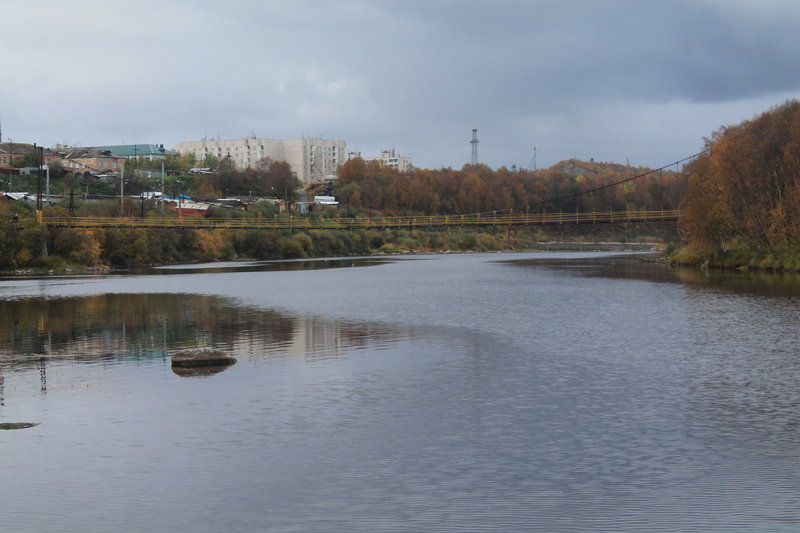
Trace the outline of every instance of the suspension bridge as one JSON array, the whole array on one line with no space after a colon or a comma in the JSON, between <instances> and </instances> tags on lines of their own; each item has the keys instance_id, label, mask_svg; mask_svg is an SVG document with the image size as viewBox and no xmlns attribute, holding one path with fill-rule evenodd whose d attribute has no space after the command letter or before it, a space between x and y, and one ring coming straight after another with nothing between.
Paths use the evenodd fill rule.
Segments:
<instances>
[{"instance_id":1,"label":"suspension bridge","mask_svg":"<svg viewBox=\"0 0 800 533\"><path fill-rule=\"evenodd\" d=\"M298 216L286 213L272 216L248 216L232 218L221 218L197 216L90 217L74 216L45 216L40 208L37 213L39 223L52 227L86 228L155 229L163 228L180 229L226 229L237 230L260 229L283 230L342 230L365 229L412 229L476 227L546 226L567 225L642 223L652 222L673 223L682 216L681 209L661 210L629 209L622 211L590 211L515 213L510 210L454 215L359 217ZM549 203L565 201L611 188L655 174L672 166L677 166L709 151L705 150L664 166L587 190L552 199Z\"/></svg>"},{"instance_id":2,"label":"suspension bridge","mask_svg":"<svg viewBox=\"0 0 800 533\"><path fill-rule=\"evenodd\" d=\"M458 215L362 217L347 218L307 217L280 215L272 217L254 217L227 219L208 218L197 216L173 217L92 217L44 216L41 221L49 227L144 229L220 229L243 230L253 229L290 230L342 230L365 229L411 229L477 227L541 226L662 222L675 222L682 215L682 210L625 210L627 211L532 213L499 213L493 212Z\"/></svg>"}]
</instances>

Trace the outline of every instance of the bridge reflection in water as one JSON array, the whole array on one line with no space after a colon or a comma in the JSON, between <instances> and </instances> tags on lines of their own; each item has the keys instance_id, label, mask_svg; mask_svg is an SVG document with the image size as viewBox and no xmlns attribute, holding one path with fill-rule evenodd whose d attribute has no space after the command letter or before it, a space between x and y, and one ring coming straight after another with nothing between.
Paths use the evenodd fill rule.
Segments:
<instances>
[{"instance_id":1,"label":"bridge reflection in water","mask_svg":"<svg viewBox=\"0 0 800 533\"><path fill-rule=\"evenodd\" d=\"M97 228L182 228L205 229L287 229L291 230L318 229L338 230L392 228L419 228L479 226L558 225L575 224L597 224L643 222L675 222L682 214L682 210L628 210L624 211L540 213L535 214L489 213L462 215L409 216L399 217L314 218L278 216L234 219L221 219L197 217L174 218L170 217L137 218L127 217L44 217L42 222L52 227Z\"/></svg>"}]
</instances>

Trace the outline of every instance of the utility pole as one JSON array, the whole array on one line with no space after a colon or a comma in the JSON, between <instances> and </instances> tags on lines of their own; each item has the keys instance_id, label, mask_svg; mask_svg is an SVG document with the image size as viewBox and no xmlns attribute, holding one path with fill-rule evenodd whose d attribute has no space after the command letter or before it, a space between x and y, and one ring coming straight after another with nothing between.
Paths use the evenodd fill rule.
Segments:
<instances>
[{"instance_id":1,"label":"utility pole","mask_svg":"<svg viewBox=\"0 0 800 533\"><path fill-rule=\"evenodd\" d=\"M124 162L120 171L120 217L124 216L123 215L124 193Z\"/></svg>"},{"instance_id":2,"label":"utility pole","mask_svg":"<svg viewBox=\"0 0 800 533\"><path fill-rule=\"evenodd\" d=\"M164 209L165 195L164 189L165 173L165 166L163 161L161 167L161 194L160 201L161 199L160 213L163 217L164 213Z\"/></svg>"},{"instance_id":3,"label":"utility pole","mask_svg":"<svg viewBox=\"0 0 800 533\"><path fill-rule=\"evenodd\" d=\"M10 137L8 140L9 147L8 168L8 177L9 181L8 188L6 192L13 192L13 180L12 176L13 176L12 172L13 162L13 145L12 140Z\"/></svg>"},{"instance_id":4,"label":"utility pole","mask_svg":"<svg viewBox=\"0 0 800 533\"><path fill-rule=\"evenodd\" d=\"M49 207L50 203L50 172L49 165L43 165L45 166L46 176L46 185L45 192L46 202L45 202Z\"/></svg>"},{"instance_id":5,"label":"utility pole","mask_svg":"<svg viewBox=\"0 0 800 533\"><path fill-rule=\"evenodd\" d=\"M42 180L42 173L44 158L44 148L40 146L38 152L39 157L38 162L37 196L37 216L39 225L43 225L42 189L41 178ZM43 257L48 257L47 240L42 238L40 256ZM34 149L37 147L34 144Z\"/></svg>"},{"instance_id":6,"label":"utility pole","mask_svg":"<svg viewBox=\"0 0 800 533\"><path fill-rule=\"evenodd\" d=\"M41 224L42 198L42 158L44 157L39 155L44 153L41 152L39 147L34 143L33 148L35 156L37 156L37 198L36 202L37 218Z\"/></svg>"},{"instance_id":7,"label":"utility pole","mask_svg":"<svg viewBox=\"0 0 800 533\"><path fill-rule=\"evenodd\" d=\"M477 146L478 142L477 135L477 129L472 129L472 138L471 142L472 146L471 163L474 165L478 163L478 157Z\"/></svg>"}]
</instances>

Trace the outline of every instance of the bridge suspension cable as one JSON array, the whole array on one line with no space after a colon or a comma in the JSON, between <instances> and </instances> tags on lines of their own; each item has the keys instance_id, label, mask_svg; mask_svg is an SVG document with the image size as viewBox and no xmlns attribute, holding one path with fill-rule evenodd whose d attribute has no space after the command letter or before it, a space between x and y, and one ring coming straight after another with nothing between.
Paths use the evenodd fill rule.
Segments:
<instances>
[{"instance_id":1,"label":"bridge suspension cable","mask_svg":"<svg viewBox=\"0 0 800 533\"><path fill-rule=\"evenodd\" d=\"M711 152L707 149L683 158L679 160L631 177L626 178L600 186L584 191L550 199L546 202L541 202L534 207L537 207L572 199L585 195L594 193L603 190L615 187L622 184L630 182L667 169L693 159L699 156Z\"/></svg>"}]
</instances>

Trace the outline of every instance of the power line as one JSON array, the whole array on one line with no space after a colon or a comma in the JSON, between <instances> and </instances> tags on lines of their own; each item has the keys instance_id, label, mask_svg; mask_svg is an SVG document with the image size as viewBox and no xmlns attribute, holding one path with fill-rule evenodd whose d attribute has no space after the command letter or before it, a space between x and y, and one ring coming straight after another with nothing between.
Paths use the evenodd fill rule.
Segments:
<instances>
[{"instance_id":1,"label":"power line","mask_svg":"<svg viewBox=\"0 0 800 533\"><path fill-rule=\"evenodd\" d=\"M631 177L623 179L584 191L546 200L532 206L534 209L545 205L575 198L617 186L667 169L693 159L701 155L711 153L710 148L683 158L679 160ZM464 214L460 216L478 216L486 214L493 214L511 211L511 209L497 210Z\"/></svg>"},{"instance_id":2,"label":"power line","mask_svg":"<svg viewBox=\"0 0 800 533\"><path fill-rule=\"evenodd\" d=\"M591 189L551 199L546 202L538 203L537 207L546 203L553 203L571 199L614 187L661 171L693 159L699 156L710 152L710 148L655 169L627 178L613 182Z\"/></svg>"}]
</instances>

